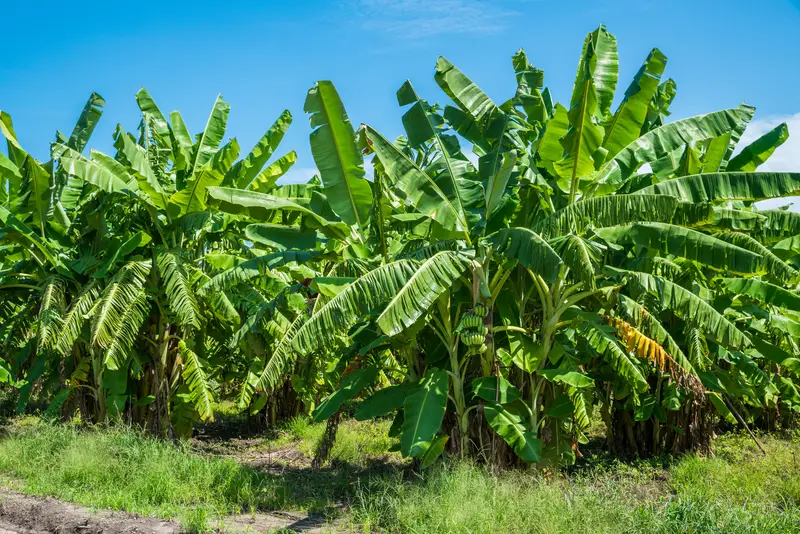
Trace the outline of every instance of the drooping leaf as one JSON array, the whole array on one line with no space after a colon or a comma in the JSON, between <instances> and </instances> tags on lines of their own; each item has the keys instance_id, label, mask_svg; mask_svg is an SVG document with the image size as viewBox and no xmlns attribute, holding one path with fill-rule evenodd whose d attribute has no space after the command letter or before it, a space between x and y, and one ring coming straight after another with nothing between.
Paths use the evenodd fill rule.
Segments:
<instances>
[{"instance_id":1,"label":"drooping leaf","mask_svg":"<svg viewBox=\"0 0 800 534\"><path fill-rule=\"evenodd\" d=\"M721 288L729 293L741 295L745 295L762 303L800 312L800 295L776 285L753 278L720 278L719 283Z\"/></svg>"},{"instance_id":2,"label":"drooping leaf","mask_svg":"<svg viewBox=\"0 0 800 534\"><path fill-rule=\"evenodd\" d=\"M650 313L640 304L634 300L620 293L617 297L617 304L622 316L634 326L642 330L653 339L665 348L674 361L689 374L694 374L694 367L666 328Z\"/></svg>"},{"instance_id":3,"label":"drooping leaf","mask_svg":"<svg viewBox=\"0 0 800 534\"><path fill-rule=\"evenodd\" d=\"M440 429L445 412L449 387L449 375L443 370L432 368L427 371L419 384L412 393L405 398L403 405L404 417L400 442L402 454L407 457L418 457L423 455L436 434Z\"/></svg>"},{"instance_id":4,"label":"drooping leaf","mask_svg":"<svg viewBox=\"0 0 800 534\"><path fill-rule=\"evenodd\" d=\"M120 329L123 325L123 317L130 304L137 299L148 275L151 267L151 261L132 261L123 266L106 287L93 317L91 337L91 343L107 349L118 334ZM134 326L127 323L126 328L131 328Z\"/></svg>"},{"instance_id":5,"label":"drooping leaf","mask_svg":"<svg viewBox=\"0 0 800 534\"><path fill-rule=\"evenodd\" d=\"M245 229L245 237L251 241L265 245L279 250L284 249L306 250L315 248L316 242L316 232L298 227L273 224L250 224Z\"/></svg>"},{"instance_id":6,"label":"drooping leaf","mask_svg":"<svg viewBox=\"0 0 800 534\"><path fill-rule=\"evenodd\" d=\"M616 374L627 382L637 391L641 392L649 390L649 385L639 369L631 360L626 351L612 335L610 335L596 324L588 321L583 321L577 330L590 347L602 357L614 370Z\"/></svg>"},{"instance_id":7,"label":"drooping leaf","mask_svg":"<svg viewBox=\"0 0 800 534\"><path fill-rule=\"evenodd\" d=\"M549 369L541 370L537 373L544 377L549 381L553 382L557 382L577 388L586 388L594 386L594 380L584 374L577 371L571 371L557 368L555 369Z\"/></svg>"},{"instance_id":8,"label":"drooping leaf","mask_svg":"<svg viewBox=\"0 0 800 534\"><path fill-rule=\"evenodd\" d=\"M60 334L56 342L56 351L63 356L65 356L70 353L76 340L77 340L84 325L87 320L86 316L94 304L100 293L97 280L92 280L83 286L81 290L72 300L66 313L63 318Z\"/></svg>"},{"instance_id":9,"label":"drooping leaf","mask_svg":"<svg viewBox=\"0 0 800 534\"><path fill-rule=\"evenodd\" d=\"M506 379L496 376L488 376L475 379L472 382L472 389L474 394L478 397L484 400L499 404L505 404L513 402L520 399L521 395L518 389Z\"/></svg>"},{"instance_id":10,"label":"drooping leaf","mask_svg":"<svg viewBox=\"0 0 800 534\"><path fill-rule=\"evenodd\" d=\"M523 461L530 463L540 462L541 457L542 445L540 440L536 438L536 434L527 430L519 416L494 403L486 403L484 407L484 414L488 423L508 444Z\"/></svg>"},{"instance_id":11,"label":"drooping leaf","mask_svg":"<svg viewBox=\"0 0 800 534\"><path fill-rule=\"evenodd\" d=\"M96 272L92 274L92 278L105 278L113 269L118 262L125 260L127 256L133 252L136 248L144 246L151 242L151 237L144 232L139 231L128 239L115 246L106 252L105 259Z\"/></svg>"},{"instance_id":12,"label":"drooping leaf","mask_svg":"<svg viewBox=\"0 0 800 534\"><path fill-rule=\"evenodd\" d=\"M728 200L736 200L753 201L797 195L800 191L800 173L721 173L703 174L683 177L658 183L640 190L636 194L657 194L673 196L683 201L695 203Z\"/></svg>"},{"instance_id":13,"label":"drooping leaf","mask_svg":"<svg viewBox=\"0 0 800 534\"><path fill-rule=\"evenodd\" d=\"M354 416L356 420L361 421L387 415L401 408L405 399L408 394L408 390L405 384L397 384L381 389L360 404Z\"/></svg>"},{"instance_id":14,"label":"drooping leaf","mask_svg":"<svg viewBox=\"0 0 800 534\"><path fill-rule=\"evenodd\" d=\"M724 346L728 346L736 348L744 348L750 345L750 339L712 306L692 292L664 278L645 273L615 269L607 266L606 269L623 277L628 277L628 285L638 294L646 292L655 297L662 307L697 326Z\"/></svg>"},{"instance_id":15,"label":"drooping leaf","mask_svg":"<svg viewBox=\"0 0 800 534\"><path fill-rule=\"evenodd\" d=\"M220 201L219 210L233 214L246 214L255 219L270 222L276 212L298 212L305 216L305 222L312 228L317 228L331 237L344 240L349 236L348 228L344 223L328 221L311 208L299 204L288 199L248 190L212 186L207 188L208 193L211 198Z\"/></svg>"},{"instance_id":16,"label":"drooping leaf","mask_svg":"<svg viewBox=\"0 0 800 534\"><path fill-rule=\"evenodd\" d=\"M582 199L538 221L534 227L546 236L557 236L572 232L582 232L590 226L599 227L620 225L643 221L669 223L683 225L692 225L710 221L714 215L710 205L684 202L668 195L619 194Z\"/></svg>"},{"instance_id":17,"label":"drooping leaf","mask_svg":"<svg viewBox=\"0 0 800 534\"><path fill-rule=\"evenodd\" d=\"M106 368L113 371L124 369L129 358L141 328L147 318L150 307L147 301L147 295L144 289L140 289L132 300L124 304L125 308L119 320L119 327L113 334L113 338L108 342L103 359L103 363Z\"/></svg>"},{"instance_id":18,"label":"drooping leaf","mask_svg":"<svg viewBox=\"0 0 800 534\"><path fill-rule=\"evenodd\" d=\"M614 191L644 164L654 162L663 156L686 145L688 142L716 138L729 132L740 125L743 120L742 112L738 107L680 120L654 129L644 134L621 150L617 155L602 166L590 187L592 196L606 194Z\"/></svg>"},{"instance_id":19,"label":"drooping leaf","mask_svg":"<svg viewBox=\"0 0 800 534\"><path fill-rule=\"evenodd\" d=\"M739 232L721 232L715 236L720 239L755 253L761 255L763 263L768 275L783 281L790 281L795 279L798 275L798 271L789 264L781 259L755 239L747 234Z\"/></svg>"},{"instance_id":20,"label":"drooping leaf","mask_svg":"<svg viewBox=\"0 0 800 534\"><path fill-rule=\"evenodd\" d=\"M53 348L57 341L56 334L63 328L63 321L62 314L65 306L64 297L64 283L59 277L50 277L46 282L42 289L39 309L38 324L39 330L37 344L37 350L41 351Z\"/></svg>"},{"instance_id":21,"label":"drooping leaf","mask_svg":"<svg viewBox=\"0 0 800 534\"><path fill-rule=\"evenodd\" d=\"M198 305L193 290L190 286L188 274L183 261L179 254L174 251L161 249L156 252L156 263L167 299L170 308L177 318L180 325L186 328L199 328L200 322Z\"/></svg>"},{"instance_id":22,"label":"drooping leaf","mask_svg":"<svg viewBox=\"0 0 800 534\"><path fill-rule=\"evenodd\" d=\"M358 279L315 312L299 331L292 346L301 353L307 353L319 348L333 343L336 337L360 320L361 314L386 302L396 296L417 271L418 263L407 260L401 260L376 268Z\"/></svg>"},{"instance_id":23,"label":"drooping leaf","mask_svg":"<svg viewBox=\"0 0 800 534\"><path fill-rule=\"evenodd\" d=\"M436 254L424 262L386 307L376 322L386 335L394 336L411 326L432 306L441 295L448 291L453 284L466 269L467 264L457 253L449 251L443 251Z\"/></svg>"},{"instance_id":24,"label":"drooping leaf","mask_svg":"<svg viewBox=\"0 0 800 534\"><path fill-rule=\"evenodd\" d=\"M592 290L595 286L595 276L596 266L600 264L605 247L598 243L573 234L570 234L550 241L551 245L567 267L571 270L572 276L584 283L584 287Z\"/></svg>"},{"instance_id":25,"label":"drooping leaf","mask_svg":"<svg viewBox=\"0 0 800 534\"><path fill-rule=\"evenodd\" d=\"M300 264L314 260L320 255L321 251L311 251L283 250L250 259L239 264L215 276L208 282L198 289L198 294L204 296L216 291L220 291L259 276L267 276L268 272L281 266L296 262Z\"/></svg>"},{"instance_id":26,"label":"drooping leaf","mask_svg":"<svg viewBox=\"0 0 800 534\"><path fill-rule=\"evenodd\" d=\"M291 347L295 335L306 319L304 315L298 315L274 347L271 355L262 370L253 376L253 381L248 380L243 385L239 396L238 405L243 408L249 404L254 390L265 391L272 391L286 379L289 369L295 362L296 354Z\"/></svg>"},{"instance_id":27,"label":"drooping leaf","mask_svg":"<svg viewBox=\"0 0 800 534\"><path fill-rule=\"evenodd\" d=\"M187 347L182 339L177 345L183 360L183 366L182 377L188 386L190 393L190 398L201 419L205 421L214 421L213 406L214 402L213 393L211 389L206 371L203 367L199 358L196 353Z\"/></svg>"},{"instance_id":28,"label":"drooping leaf","mask_svg":"<svg viewBox=\"0 0 800 534\"><path fill-rule=\"evenodd\" d=\"M489 237L491 241L496 247L498 253L503 255L510 259L515 259L521 264L544 277L548 281L553 281L558 274L562 260L559 256L540 235L526 228L507 228Z\"/></svg>"},{"instance_id":29,"label":"drooping leaf","mask_svg":"<svg viewBox=\"0 0 800 534\"><path fill-rule=\"evenodd\" d=\"M596 233L602 238L613 243L635 245L694 260L716 269L722 270L726 269L738 273L757 273L763 260L760 255L704 233L684 227L661 223L638 223L627 226L616 226L597 229Z\"/></svg>"},{"instance_id":30,"label":"drooping leaf","mask_svg":"<svg viewBox=\"0 0 800 534\"><path fill-rule=\"evenodd\" d=\"M114 193L123 192L130 189L130 187L123 178L115 174L107 168L91 160L84 157L65 145L54 145L53 149L53 153L66 173L77 177L108 193Z\"/></svg>"},{"instance_id":31,"label":"drooping leaf","mask_svg":"<svg viewBox=\"0 0 800 534\"><path fill-rule=\"evenodd\" d=\"M432 465L443 453L447 442L450 436L445 434L437 437L430 445L427 449L422 459L421 469L425 469Z\"/></svg>"}]
</instances>

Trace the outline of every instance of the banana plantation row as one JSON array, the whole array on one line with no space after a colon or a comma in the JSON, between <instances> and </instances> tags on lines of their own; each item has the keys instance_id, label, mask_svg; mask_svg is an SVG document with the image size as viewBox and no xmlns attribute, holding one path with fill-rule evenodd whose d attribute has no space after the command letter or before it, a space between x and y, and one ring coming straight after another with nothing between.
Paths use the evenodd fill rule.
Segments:
<instances>
[{"instance_id":1,"label":"banana plantation row","mask_svg":"<svg viewBox=\"0 0 800 534\"><path fill-rule=\"evenodd\" d=\"M218 97L203 132L192 136L178 111L165 115L144 88L136 95L142 118L135 130L114 129L114 155L86 149L103 111L104 99L93 93L69 137L58 132L47 162L37 161L18 142L10 115L0 114L8 155L0 154L0 381L18 396L17 411L40 408L57 417L134 424L168 437L191 435L192 424L213 419L215 401L235 396L240 407L273 422L305 412L328 422L331 437L344 406L358 419L390 417L397 450L428 465L442 454L469 456L494 464L569 464L579 457L595 410L606 424L609 447L618 454L646 455L687 451L707 452L719 424L774 429L791 425L800 407L800 277L800 214L783 209L759 210L756 201L800 194L800 173L761 173L756 170L789 135L783 124L743 148L737 145L755 110L746 105L667 123L677 83L663 77L667 57L654 48L613 110L618 73L617 39L602 26L585 38L571 95L559 104L522 49L511 58L516 81L508 100L497 104L447 59L438 58L434 78L449 100L445 107L428 103L408 81L397 92L405 135L392 141L368 125L353 127L332 82L321 81L308 91L305 108L311 124L310 146L319 174L304 184L277 184L297 159L294 150L273 158L293 116L286 110L248 153L225 135L230 105ZM375 173L365 176L366 159Z\"/></svg>"}]
</instances>

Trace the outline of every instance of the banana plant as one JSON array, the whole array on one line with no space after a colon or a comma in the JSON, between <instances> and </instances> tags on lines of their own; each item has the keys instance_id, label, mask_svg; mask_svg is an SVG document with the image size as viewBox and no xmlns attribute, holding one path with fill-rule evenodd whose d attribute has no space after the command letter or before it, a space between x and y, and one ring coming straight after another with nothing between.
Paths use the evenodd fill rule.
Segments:
<instances>
[{"instance_id":1,"label":"banana plant","mask_svg":"<svg viewBox=\"0 0 800 534\"><path fill-rule=\"evenodd\" d=\"M39 162L24 149L17 139L12 119L6 112L0 112L0 130L6 140L8 156L0 155L0 270L0 289L4 301L2 313L3 349L2 380L19 388L18 410L25 409L36 381L43 382L47 392L57 392L65 380L58 375L60 360L55 349L56 340L63 325L61 316L66 302L81 291L80 275L75 268L82 236L67 208L71 202L63 191L67 178L55 161ZM94 92L88 100L69 138L57 131L56 138L75 152L83 151L101 116L105 100Z\"/></svg>"},{"instance_id":2,"label":"banana plant","mask_svg":"<svg viewBox=\"0 0 800 534\"><path fill-rule=\"evenodd\" d=\"M54 258L59 275L68 278L75 290L66 296L61 278L47 278L40 306L39 349L47 349L67 362L68 379L58 402L77 402L71 392L88 390L93 398L91 417L99 421L123 416L167 435L188 435L195 420L212 420L215 391L226 369L227 343L241 321L235 306L223 293L199 294L199 290L219 268L214 256L246 257L252 251L238 220L210 207L208 189L220 185L239 191L274 182L296 159L293 152L267 165L292 120L286 110L249 153L240 159L236 138L223 143L230 106L219 96L203 131L193 140L179 112L172 112L168 121L144 88L136 96L143 117L135 136L118 125L114 134L114 157L92 150L89 156L82 155L86 135L77 127L70 141L59 135L52 148L50 205L60 206L68 219L75 221L71 233L58 240L60 255L50 254L44 246L26 248ZM32 202L39 196L21 193L8 203L43 228L64 228L57 216L39 224L46 211ZM22 176L38 177L35 166L15 147L8 150L31 171ZM96 123L95 98L79 120L79 125ZM19 227L13 213L8 216L12 228ZM23 180L23 192L34 187ZM33 232L30 243L42 240ZM67 237L75 238L70 250ZM8 141L11 128L3 130Z\"/></svg>"},{"instance_id":3,"label":"banana plant","mask_svg":"<svg viewBox=\"0 0 800 534\"><path fill-rule=\"evenodd\" d=\"M784 284L796 279L796 270L757 243L746 243L722 232L751 216L737 204L796 193L799 175L788 173L725 172L754 108L745 106L664 124L674 84L659 83L667 59L656 49L649 55L614 114L610 109L617 77L616 39L602 27L586 37L569 109L553 103L541 74L521 51L512 58L518 82L515 96L498 106L447 59L438 59L435 80L456 106L431 106L407 81L398 92L398 103L408 107L402 120L407 136L393 143L369 126L361 128L382 184L410 210L400 216L425 228L416 257L398 257L365 273L314 312L293 337L293 348L301 354L314 354L364 323L376 325L387 338L413 337L414 351L394 351L394 358L406 367L406 381L377 391L365 401L356 416L380 416L398 412L393 427L401 453L430 462L448 441L459 454L498 455L504 452L480 431L484 420L522 461L573 462L594 405L624 406L645 415L654 390L682 392L684 399L705 399L706 391L684 344L676 342L673 322L679 322L729 350L747 350L751 338L707 301L708 295L670 280L658 269L681 260L717 276L756 278L777 275ZM330 397L337 403L369 390L375 373L365 369ZM471 142L478 161L477 167L460 149L458 135ZM637 172L648 163L654 172Z\"/></svg>"}]
</instances>

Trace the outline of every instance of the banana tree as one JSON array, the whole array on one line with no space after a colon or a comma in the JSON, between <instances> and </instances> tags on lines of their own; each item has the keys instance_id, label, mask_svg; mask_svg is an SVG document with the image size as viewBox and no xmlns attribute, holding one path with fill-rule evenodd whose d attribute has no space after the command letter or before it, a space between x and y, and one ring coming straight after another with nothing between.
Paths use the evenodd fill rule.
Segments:
<instances>
[{"instance_id":1,"label":"banana tree","mask_svg":"<svg viewBox=\"0 0 800 534\"><path fill-rule=\"evenodd\" d=\"M82 290L79 276L74 267L81 238L79 225L73 225L73 206L70 198L62 192L68 179L53 159L45 163L39 162L22 147L17 138L11 116L0 111L0 130L6 140L8 157L0 153L0 292L2 296L3 364L2 379L19 388L18 410L25 409L35 385L39 381L45 396L56 393L68 380L55 348L56 340L62 326L61 317L66 301ZM56 139L77 153L83 151L102 114L105 100L94 92L88 100L69 138L57 131Z\"/></svg>"},{"instance_id":2,"label":"banana tree","mask_svg":"<svg viewBox=\"0 0 800 534\"><path fill-rule=\"evenodd\" d=\"M71 363L64 368L74 370L58 401L65 402L74 390L85 388L94 397L93 418L97 420L123 416L163 433L186 435L196 419L212 420L216 374L226 371L227 342L240 320L233 303L222 293L199 294L198 289L208 281L222 255L247 256L251 250L237 221L208 206L208 188L221 185L242 189L275 181L295 160L293 152L266 166L292 120L286 110L246 156L239 160L239 143L234 139L222 144L230 106L220 97L215 103L204 131L193 140L179 113L171 112L169 122L144 88L136 96L143 117L135 137L118 125L114 135L115 157L92 150L90 158L81 154L81 148L59 137L52 147L54 175L64 177L51 191L67 216L75 219L75 244L66 266L73 271L59 273L74 280L76 291L64 299L56 278L41 305L40 315L49 319L47 347Z\"/></svg>"},{"instance_id":3,"label":"banana tree","mask_svg":"<svg viewBox=\"0 0 800 534\"><path fill-rule=\"evenodd\" d=\"M746 106L663 124L675 83L659 81L667 59L656 49L649 55L614 114L610 109L617 77L616 39L602 27L586 37L569 109L553 103L548 89L542 90L543 75L521 51L512 58L519 86L514 97L499 106L444 57L437 62L435 80L457 106L430 106L407 82L398 92L407 138L391 143L368 125L362 128L383 184L410 209L403 218L426 223L421 256L386 262L360 277L314 313L294 336L293 348L302 354L314 353L362 323L374 323L386 337L413 336L416 354L394 354L407 367L406 382L378 391L363 403L360 418L398 413L393 427L404 455L432 459L443 450L446 439L461 455L474 451L493 461L506 452L481 433L483 419L523 461L573 462L593 406L601 402L607 411L623 406L646 414L652 389L684 391L684 398L706 396L694 364L673 336L672 317L731 350L748 348L750 339L701 295L667 278L657 269L677 258L724 277L761 277L780 264L788 281L797 273L761 248L716 234L747 218L731 204L796 193L799 175L727 172L737 142L754 112ZM374 369L365 368L330 398L352 398L374 381ZM456 133L473 144L477 166L461 151ZM653 172L637 172L648 163Z\"/></svg>"},{"instance_id":4,"label":"banana tree","mask_svg":"<svg viewBox=\"0 0 800 534\"><path fill-rule=\"evenodd\" d=\"M378 168L373 182L366 181L359 144L364 142L363 136L357 137L338 94L331 82L321 81L309 90L305 105L313 130L310 136L311 150L321 174L306 184L279 186L274 184L251 191L237 191L223 186L208 189L220 210L249 223L245 230L247 237L262 247L258 256L219 273L202 288L201 292L224 291L230 294L259 287L265 290L275 277L294 273L295 284L269 299L264 299L242 326L241 331L256 335L266 346L252 362L239 394L239 406L256 410L268 405L274 421L287 401L297 409L296 398L320 420L335 414L327 434L334 436L341 404L345 399L319 404L320 395L358 376L362 360L381 366L381 373L372 378L385 385L404 373L388 354L401 343L381 335L374 326L351 332L349 336L335 336L312 358L300 357L292 344L308 320L360 276L398 256L413 254L413 237L405 229L410 223L402 217L411 215L398 198L382 185ZM289 298L305 304L306 310L287 315L285 323L274 333L258 324L274 319L277 307ZM248 341L246 336L237 336L237 342Z\"/></svg>"}]
</instances>

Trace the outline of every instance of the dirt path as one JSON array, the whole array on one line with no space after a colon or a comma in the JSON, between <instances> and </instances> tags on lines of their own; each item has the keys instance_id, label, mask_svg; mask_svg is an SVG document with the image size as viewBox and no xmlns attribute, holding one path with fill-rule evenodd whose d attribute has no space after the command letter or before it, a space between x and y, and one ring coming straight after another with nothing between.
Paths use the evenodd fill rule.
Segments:
<instances>
[{"instance_id":1,"label":"dirt path","mask_svg":"<svg viewBox=\"0 0 800 534\"><path fill-rule=\"evenodd\" d=\"M180 526L176 523L153 518L145 518L122 512L94 511L74 504L62 502L52 498L42 498L22 494L0 487L0 534L5 531L22 534L56 533L61 534L124 534L176 534L180 532Z\"/></svg>"},{"instance_id":2,"label":"dirt path","mask_svg":"<svg viewBox=\"0 0 800 534\"><path fill-rule=\"evenodd\" d=\"M177 522L139 516L123 512L90 509L51 498L44 498L21 494L5 488L0 488L0 534L180 534L182 530ZM233 516L227 518L215 526L221 531L232 534L245 533L252 534L281 531L315 534L333 532L332 527L324 522L307 516L276 512L277 513Z\"/></svg>"}]
</instances>

